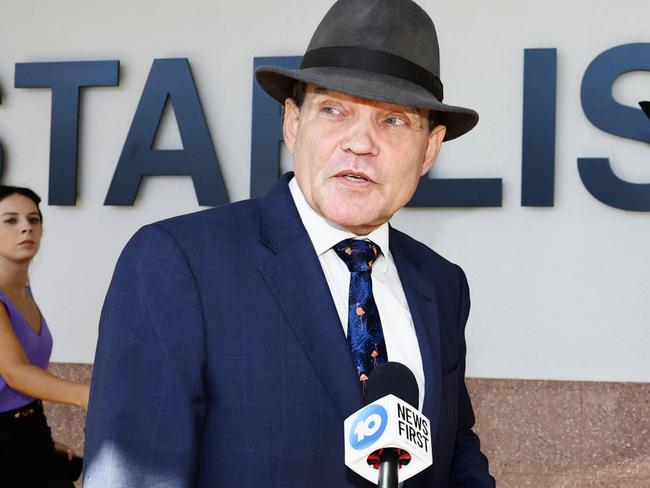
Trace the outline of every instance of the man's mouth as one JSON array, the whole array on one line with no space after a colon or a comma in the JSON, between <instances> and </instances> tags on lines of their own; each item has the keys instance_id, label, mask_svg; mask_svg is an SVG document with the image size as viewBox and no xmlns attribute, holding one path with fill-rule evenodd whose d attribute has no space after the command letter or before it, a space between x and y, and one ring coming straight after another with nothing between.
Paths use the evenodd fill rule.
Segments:
<instances>
[{"instance_id":1,"label":"man's mouth","mask_svg":"<svg viewBox=\"0 0 650 488\"><path fill-rule=\"evenodd\" d=\"M336 176L344 179L348 181L356 183L365 182L372 182L372 180L366 175L362 173L356 172L344 171L340 171Z\"/></svg>"}]
</instances>

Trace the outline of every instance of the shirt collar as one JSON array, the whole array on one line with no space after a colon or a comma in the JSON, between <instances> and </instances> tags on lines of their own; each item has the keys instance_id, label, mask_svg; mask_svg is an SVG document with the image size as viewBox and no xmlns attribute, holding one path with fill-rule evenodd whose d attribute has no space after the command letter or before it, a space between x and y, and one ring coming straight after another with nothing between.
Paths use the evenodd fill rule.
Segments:
<instances>
[{"instance_id":1,"label":"shirt collar","mask_svg":"<svg viewBox=\"0 0 650 488\"><path fill-rule=\"evenodd\" d=\"M365 236L359 236L330 221L315 211L307 202L299 186L295 177L289 181L289 188L302 222L306 229L318 256L320 256L329 250L337 243L347 238L369 239L380 247L382 254L376 263L374 268L385 272L388 266L389 240L389 227L387 222Z\"/></svg>"}]
</instances>

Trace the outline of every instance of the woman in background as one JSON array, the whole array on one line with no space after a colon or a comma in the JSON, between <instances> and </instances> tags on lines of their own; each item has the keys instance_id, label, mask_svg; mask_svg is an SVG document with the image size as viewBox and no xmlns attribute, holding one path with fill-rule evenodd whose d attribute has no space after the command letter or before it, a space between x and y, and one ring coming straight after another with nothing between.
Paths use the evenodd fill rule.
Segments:
<instances>
[{"instance_id":1,"label":"woman in background","mask_svg":"<svg viewBox=\"0 0 650 488\"><path fill-rule=\"evenodd\" d=\"M31 293L28 277L28 271L31 260L38 252L42 235L42 215L39 207L40 197L30 189L0 185L0 482L2 486L49 487L72 487L81 470L81 459L74 456L71 448L53 441L42 410L41 400L75 405L87 409L90 386L61 379L47 372L52 346L52 337L45 321ZM7 485L7 480L15 480Z\"/></svg>"}]
</instances>

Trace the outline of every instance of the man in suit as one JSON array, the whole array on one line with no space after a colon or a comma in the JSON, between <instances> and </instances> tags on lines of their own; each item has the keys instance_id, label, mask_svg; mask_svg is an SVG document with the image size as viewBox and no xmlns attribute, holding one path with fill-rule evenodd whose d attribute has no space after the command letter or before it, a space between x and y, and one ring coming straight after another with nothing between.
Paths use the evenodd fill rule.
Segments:
<instances>
[{"instance_id":1,"label":"man in suit","mask_svg":"<svg viewBox=\"0 0 650 488\"><path fill-rule=\"evenodd\" d=\"M390 217L412 197L420 177L432 167L442 142L462 135L475 125L479 116L472 110L443 104L435 29L427 14L410 0L338 0L318 26L298 71L265 66L256 72L258 83L284 106L284 139L293 157L295 174L284 175L267 196L152 224L138 231L121 254L102 312L87 424L85 487L365 487L370 485L344 465L343 420L362 406L365 380L379 362L401 361L413 371L419 386L419 408L431 420L434 465L405 483L405 487L490 487L495 486L473 430L474 416L465 384L465 325L469 310L468 287L462 270L423 245L387 225Z\"/></svg>"}]
</instances>

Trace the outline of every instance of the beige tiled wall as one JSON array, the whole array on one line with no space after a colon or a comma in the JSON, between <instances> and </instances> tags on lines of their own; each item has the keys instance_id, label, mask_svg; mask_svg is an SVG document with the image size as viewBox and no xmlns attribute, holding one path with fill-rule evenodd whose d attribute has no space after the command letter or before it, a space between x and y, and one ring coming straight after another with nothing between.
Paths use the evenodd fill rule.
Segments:
<instances>
[{"instance_id":1,"label":"beige tiled wall","mask_svg":"<svg viewBox=\"0 0 650 488\"><path fill-rule=\"evenodd\" d=\"M483 449L490 461L491 470L500 488L650 488L650 384L570 382L468 379L468 385L477 416L477 430L481 436ZM82 452L84 414L76 408L46 403L46 412L55 437ZM60 376L81 381L90 381L91 367L85 364L52 364L50 370Z\"/></svg>"},{"instance_id":2,"label":"beige tiled wall","mask_svg":"<svg viewBox=\"0 0 650 488\"><path fill-rule=\"evenodd\" d=\"M477 429L483 441L483 448L491 462L491 467L500 487L569 488L650 488L650 384L642 384L469 379L468 384L477 416Z\"/></svg>"}]
</instances>

